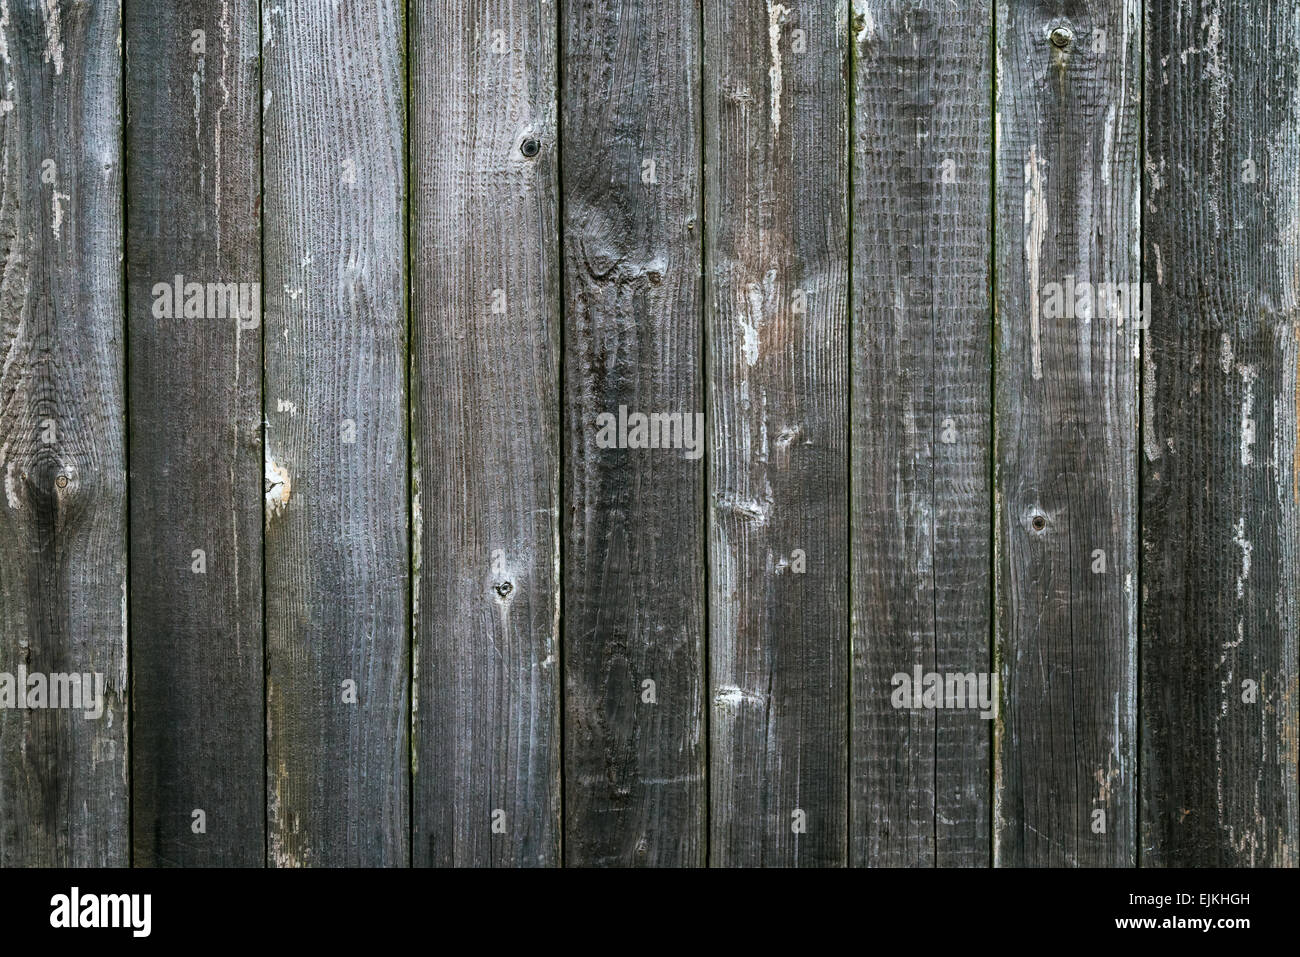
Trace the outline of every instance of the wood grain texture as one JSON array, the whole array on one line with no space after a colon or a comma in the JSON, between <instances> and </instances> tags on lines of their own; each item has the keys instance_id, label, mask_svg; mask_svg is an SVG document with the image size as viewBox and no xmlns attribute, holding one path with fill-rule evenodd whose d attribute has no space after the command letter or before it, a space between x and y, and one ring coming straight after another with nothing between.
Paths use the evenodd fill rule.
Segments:
<instances>
[{"instance_id":1,"label":"wood grain texture","mask_svg":"<svg viewBox=\"0 0 1300 957\"><path fill-rule=\"evenodd\" d=\"M1143 362L1143 472L1142 821L1140 862L1150 866L1297 866L1297 753L1297 601L1300 596L1300 456L1297 440L1300 361L1300 9L1293 0L1240 4L1203 1L1147 10L1144 268L1155 304Z\"/></svg>"},{"instance_id":2,"label":"wood grain texture","mask_svg":"<svg viewBox=\"0 0 1300 957\"><path fill-rule=\"evenodd\" d=\"M487 866L558 865L560 861L559 472L559 284L555 8L540 0L420 0L411 6L411 104L414 495L416 566L413 853L416 864Z\"/></svg>"},{"instance_id":3,"label":"wood grain texture","mask_svg":"<svg viewBox=\"0 0 1300 957\"><path fill-rule=\"evenodd\" d=\"M924 3L857 4L853 9L854 70L853 309L853 863L860 866L984 866L989 862L990 724L976 710L929 710L893 707L894 674L987 673L990 669L990 335L989 257L991 146L990 6L987 0L935 0Z\"/></svg>"},{"instance_id":4,"label":"wood grain texture","mask_svg":"<svg viewBox=\"0 0 1300 957\"><path fill-rule=\"evenodd\" d=\"M262 594L260 242L260 112L257 3L245 2L129 0L125 3L127 128L126 157L130 444L134 862L139 865L261 866L265 856ZM245 316L206 294L208 283L243 285L256 312ZM171 300L178 274L185 284L202 283L203 315L187 317ZM203 812L203 833L194 833L196 809ZM203 552L203 574L195 572L195 550Z\"/></svg>"},{"instance_id":5,"label":"wood grain texture","mask_svg":"<svg viewBox=\"0 0 1300 957\"><path fill-rule=\"evenodd\" d=\"M706 730L703 716L705 616L704 460L671 448L599 448L596 418L603 413L702 413L700 9L693 0L563 0L561 7L561 164L565 318L564 483L565 860L574 865L703 865L706 852Z\"/></svg>"},{"instance_id":6,"label":"wood grain texture","mask_svg":"<svg viewBox=\"0 0 1300 957\"><path fill-rule=\"evenodd\" d=\"M8 705L0 711L0 866L124 866L129 860L127 716L126 502L121 205L121 62L117 3L45 3L11 0L0 15L0 235L3 239L3 272L0 276L0 455L0 670L19 683L21 675L89 674L89 692L102 681L102 713L93 718L84 709L15 710L16 699L34 687L10 687Z\"/></svg>"},{"instance_id":7,"label":"wood grain texture","mask_svg":"<svg viewBox=\"0 0 1300 957\"><path fill-rule=\"evenodd\" d=\"M848 592L847 479L847 19L832 4L743 4L706 0L704 11L706 294L710 524L710 863L721 866L843 866L847 847Z\"/></svg>"},{"instance_id":8,"label":"wood grain texture","mask_svg":"<svg viewBox=\"0 0 1300 957\"><path fill-rule=\"evenodd\" d=\"M1119 318L1117 306L1071 313L1064 308L1065 287L1139 282L1138 234L1141 4L1134 0L1020 4L1000 0L997 10L996 281L996 636L1003 700L995 742L994 860L998 865L1123 866L1135 863L1136 499L1136 316ZM1055 309L1050 284L1060 284Z\"/></svg>"},{"instance_id":9,"label":"wood grain texture","mask_svg":"<svg viewBox=\"0 0 1300 957\"><path fill-rule=\"evenodd\" d=\"M401 3L336 4L327 0L290 0L263 10L265 358L265 571L267 614L268 848L272 865L406 865L409 860L409 588L406 297L405 291L404 34Z\"/></svg>"}]
</instances>

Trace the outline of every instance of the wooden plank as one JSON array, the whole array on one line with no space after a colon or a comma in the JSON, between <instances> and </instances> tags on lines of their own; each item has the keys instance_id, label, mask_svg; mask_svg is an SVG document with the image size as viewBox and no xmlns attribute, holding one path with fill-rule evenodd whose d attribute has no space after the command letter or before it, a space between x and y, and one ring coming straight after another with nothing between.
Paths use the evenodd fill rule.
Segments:
<instances>
[{"instance_id":1,"label":"wooden plank","mask_svg":"<svg viewBox=\"0 0 1300 957\"><path fill-rule=\"evenodd\" d=\"M265 572L267 615L268 851L274 865L403 865L409 862L409 578L406 350L403 6L394 0L339 5L323 0L289 0L263 11L265 358Z\"/></svg>"},{"instance_id":2,"label":"wooden plank","mask_svg":"<svg viewBox=\"0 0 1300 957\"><path fill-rule=\"evenodd\" d=\"M127 56L127 258L130 362L131 566L134 862L139 865L261 866L265 856L262 593L260 218L260 113L257 4L244 0L218 8L205 0L127 0L124 10ZM248 312L226 301L227 284L233 284Z\"/></svg>"},{"instance_id":3,"label":"wooden plank","mask_svg":"<svg viewBox=\"0 0 1300 957\"><path fill-rule=\"evenodd\" d=\"M422 865L558 865L560 861L559 474L559 288L555 10L547 2L421 0L411 5L412 307L415 348L413 358L414 500L416 546L413 860Z\"/></svg>"},{"instance_id":4,"label":"wooden plank","mask_svg":"<svg viewBox=\"0 0 1300 957\"><path fill-rule=\"evenodd\" d=\"M129 862L125 411L121 261L121 85L120 16L116 3L13 3L5 4L0 17L0 231L5 237L0 293L0 471L5 492L0 517L0 669L8 677L0 695L0 866L124 866ZM60 681L60 703L83 706L52 708L50 677L73 674L88 676L78 691ZM39 711L16 707L22 697Z\"/></svg>"},{"instance_id":5,"label":"wooden plank","mask_svg":"<svg viewBox=\"0 0 1300 957\"><path fill-rule=\"evenodd\" d=\"M995 741L994 859L998 865L1123 866L1135 861L1136 505L1136 317L1103 290L1103 284L1138 284L1140 7L1136 0L1095 0L1070 6L1070 16L1000 0L997 12L996 281L996 642L1004 701ZM1105 296L1097 309L1078 306Z\"/></svg>"},{"instance_id":6,"label":"wooden plank","mask_svg":"<svg viewBox=\"0 0 1300 957\"><path fill-rule=\"evenodd\" d=\"M722 866L832 866L846 863L847 834L848 651L847 428L847 18L832 5L807 3L745 5L709 0L704 5L706 294L710 522L710 862Z\"/></svg>"},{"instance_id":7,"label":"wooden plank","mask_svg":"<svg viewBox=\"0 0 1300 957\"><path fill-rule=\"evenodd\" d=\"M991 308L989 285L991 94L990 57L991 8L988 0L897 2L853 6L854 78L853 307L853 741L852 862L860 866L985 866L990 860L990 723L978 709L938 710L895 706L898 674L987 674L990 670L990 600Z\"/></svg>"},{"instance_id":8,"label":"wooden plank","mask_svg":"<svg viewBox=\"0 0 1300 957\"><path fill-rule=\"evenodd\" d=\"M1174 6L1149 6L1147 22L1144 271L1153 288L1153 312L1143 362L1143 469L1142 824L1140 862L1152 866L1297 866L1297 753L1297 602L1300 591L1300 469L1297 404L1300 395L1300 204L1300 9L1294 1L1241 4L1201 1Z\"/></svg>"},{"instance_id":9,"label":"wooden plank","mask_svg":"<svg viewBox=\"0 0 1300 957\"><path fill-rule=\"evenodd\" d=\"M692 427L703 410L701 326L700 8L693 0L615 0L601 5L564 0L561 7L563 292L565 313L564 472L565 861L571 864L702 865L707 854L703 651L705 551L703 458L683 448L602 448L596 419L601 415L680 414Z\"/></svg>"}]
</instances>

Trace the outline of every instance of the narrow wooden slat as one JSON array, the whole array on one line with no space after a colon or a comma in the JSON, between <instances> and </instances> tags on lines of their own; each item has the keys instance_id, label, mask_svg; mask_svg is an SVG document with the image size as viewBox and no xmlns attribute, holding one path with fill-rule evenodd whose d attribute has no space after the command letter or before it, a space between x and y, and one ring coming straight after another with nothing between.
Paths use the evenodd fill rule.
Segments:
<instances>
[{"instance_id":1,"label":"narrow wooden slat","mask_svg":"<svg viewBox=\"0 0 1300 957\"><path fill-rule=\"evenodd\" d=\"M561 167L565 313L564 486L565 861L574 865L702 865L706 851L704 683L704 460L683 448L602 448L596 419L603 414L680 414L693 426L703 407L701 325L700 8L693 0L615 1L603 4L562 0L560 36L562 75Z\"/></svg>"},{"instance_id":2,"label":"narrow wooden slat","mask_svg":"<svg viewBox=\"0 0 1300 957\"><path fill-rule=\"evenodd\" d=\"M853 289L853 862L860 866L984 866L990 859L989 831L991 727L978 708L928 711L896 697L895 675L939 674L988 675L990 665L990 335L989 257L991 145L990 4L985 0L935 0L919 5L901 0L882 5L859 3L853 9L854 70Z\"/></svg>"},{"instance_id":3,"label":"narrow wooden slat","mask_svg":"<svg viewBox=\"0 0 1300 957\"><path fill-rule=\"evenodd\" d=\"M995 860L999 865L1130 866L1135 859L1136 522L1136 318L1109 296L1104 308L1082 309L1080 287L1102 296L1102 285L1139 283L1138 151L1141 6L1136 0L1091 0L1071 6L1068 19L1056 9L999 1L997 15L996 277L997 281L996 432L997 645L1004 703L995 744Z\"/></svg>"},{"instance_id":4,"label":"narrow wooden slat","mask_svg":"<svg viewBox=\"0 0 1300 957\"><path fill-rule=\"evenodd\" d=\"M847 17L833 5L818 3L739 4L709 0L704 7L706 281L710 443L709 467L711 739L710 862L723 866L844 865L847 845L848 626L847 445Z\"/></svg>"},{"instance_id":5,"label":"narrow wooden slat","mask_svg":"<svg viewBox=\"0 0 1300 957\"><path fill-rule=\"evenodd\" d=\"M559 496L559 320L555 8L542 0L417 0L411 7L412 286L415 564L414 862L429 865L557 865L560 853Z\"/></svg>"},{"instance_id":6,"label":"narrow wooden slat","mask_svg":"<svg viewBox=\"0 0 1300 957\"><path fill-rule=\"evenodd\" d=\"M325 0L290 0L263 9L265 357L265 573L267 610L268 850L272 865L403 865L409 862L409 566L404 214L404 35L401 3L338 4Z\"/></svg>"},{"instance_id":7,"label":"narrow wooden slat","mask_svg":"<svg viewBox=\"0 0 1300 957\"><path fill-rule=\"evenodd\" d=\"M1143 361L1143 469L1142 822L1140 863L1153 866L1296 866L1299 843L1297 784L1297 603L1300 598L1300 462L1297 403L1300 398L1300 112L1300 6L1293 0L1234 4L1205 1L1147 8L1144 271L1153 288L1153 313Z\"/></svg>"},{"instance_id":8,"label":"narrow wooden slat","mask_svg":"<svg viewBox=\"0 0 1300 957\"><path fill-rule=\"evenodd\" d=\"M131 576L134 860L137 865L261 866L265 857L262 594L260 242L260 119L257 3L241 0L219 7L204 0L127 0L124 11L127 46L127 262L130 347Z\"/></svg>"},{"instance_id":9,"label":"narrow wooden slat","mask_svg":"<svg viewBox=\"0 0 1300 957\"><path fill-rule=\"evenodd\" d=\"M0 710L0 866L124 866L129 860L127 716L127 580L124 373L121 261L121 59L117 3L43 3L10 1L0 17L0 233L5 237L0 290L0 514L0 671L9 676ZM80 690L59 700L87 707L50 709L50 675L88 675ZM17 709L21 697L40 710Z\"/></svg>"}]
</instances>

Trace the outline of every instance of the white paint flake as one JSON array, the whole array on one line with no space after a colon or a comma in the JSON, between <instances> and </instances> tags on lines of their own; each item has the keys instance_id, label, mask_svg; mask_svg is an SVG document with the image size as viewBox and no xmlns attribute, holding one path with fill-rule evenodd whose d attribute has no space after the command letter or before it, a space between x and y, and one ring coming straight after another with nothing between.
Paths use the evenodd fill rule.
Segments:
<instances>
[{"instance_id":1,"label":"white paint flake","mask_svg":"<svg viewBox=\"0 0 1300 957\"><path fill-rule=\"evenodd\" d=\"M765 696L759 693L746 691L736 686L727 685L721 687L715 697L715 704L730 707L737 707L745 703L760 704L765 703Z\"/></svg>"},{"instance_id":2,"label":"white paint flake","mask_svg":"<svg viewBox=\"0 0 1300 957\"><path fill-rule=\"evenodd\" d=\"M774 141L779 134L781 121L781 98L783 90L783 74L780 47L781 26L788 18L790 10L786 5L766 0L769 25L769 41L771 60L771 66L769 70L770 90L770 109Z\"/></svg>"},{"instance_id":3,"label":"white paint flake","mask_svg":"<svg viewBox=\"0 0 1300 957\"><path fill-rule=\"evenodd\" d=\"M1042 161L1037 157L1036 145L1031 145L1024 169L1025 194L1024 201L1024 246L1031 300L1030 305L1031 358L1033 379L1042 379L1040 328L1039 278L1041 251L1047 225L1047 207L1041 167Z\"/></svg>"},{"instance_id":4,"label":"white paint flake","mask_svg":"<svg viewBox=\"0 0 1300 957\"><path fill-rule=\"evenodd\" d=\"M1257 374L1253 366L1243 364L1238 367L1242 377L1245 394L1242 404L1241 419L1241 465L1245 467L1250 465L1254 462L1252 447L1255 442L1255 423L1253 418L1254 384Z\"/></svg>"},{"instance_id":5,"label":"white paint flake","mask_svg":"<svg viewBox=\"0 0 1300 957\"><path fill-rule=\"evenodd\" d=\"M53 63L56 75L61 75L63 71L63 60L64 46L61 35L61 23L60 0L43 0L42 12L45 25L46 46L44 53L44 62Z\"/></svg>"},{"instance_id":6,"label":"white paint flake","mask_svg":"<svg viewBox=\"0 0 1300 957\"><path fill-rule=\"evenodd\" d=\"M265 498L268 518L277 516L287 507L291 494L292 487L291 478L287 470L283 467L277 464L268 452L265 464Z\"/></svg>"},{"instance_id":7,"label":"white paint flake","mask_svg":"<svg viewBox=\"0 0 1300 957\"><path fill-rule=\"evenodd\" d=\"M15 463L7 461L4 465L4 485L6 500L9 507L14 510L20 510L23 502L17 493L17 485L14 473Z\"/></svg>"},{"instance_id":8,"label":"white paint flake","mask_svg":"<svg viewBox=\"0 0 1300 957\"><path fill-rule=\"evenodd\" d=\"M1251 557L1253 549L1252 543L1245 538L1245 522L1243 516L1235 526L1233 542L1242 550L1242 570L1236 581L1236 591L1238 599L1243 598L1245 585L1251 570Z\"/></svg>"}]
</instances>

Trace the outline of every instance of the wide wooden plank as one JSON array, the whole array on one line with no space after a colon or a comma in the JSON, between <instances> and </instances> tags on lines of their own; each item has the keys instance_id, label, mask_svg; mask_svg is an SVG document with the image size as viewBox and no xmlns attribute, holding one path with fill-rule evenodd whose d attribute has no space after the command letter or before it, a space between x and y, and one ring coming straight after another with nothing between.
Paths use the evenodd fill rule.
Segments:
<instances>
[{"instance_id":1,"label":"wide wooden plank","mask_svg":"<svg viewBox=\"0 0 1300 957\"><path fill-rule=\"evenodd\" d=\"M0 866L124 866L129 862L126 484L122 291L120 14L117 3L11 2L0 11L0 233L5 237L0 292L0 469L4 492L0 513L0 802Z\"/></svg>"},{"instance_id":2,"label":"wide wooden plank","mask_svg":"<svg viewBox=\"0 0 1300 957\"><path fill-rule=\"evenodd\" d=\"M411 161L415 588L413 860L419 865L558 865L560 856L559 477L559 285L555 8L542 0L419 0L411 5Z\"/></svg>"},{"instance_id":3,"label":"wide wooden plank","mask_svg":"<svg viewBox=\"0 0 1300 957\"><path fill-rule=\"evenodd\" d=\"M1136 562L1137 316L1108 284L1128 289L1139 282L1139 142L1141 7L1137 0L1095 0L1069 5L1023 5L1000 0L997 11L996 278L996 638L1003 702L995 744L994 854L997 865L1130 866L1136 858Z\"/></svg>"},{"instance_id":4,"label":"wide wooden plank","mask_svg":"<svg viewBox=\"0 0 1300 957\"><path fill-rule=\"evenodd\" d=\"M1297 737L1297 602L1300 598L1300 451L1297 404L1300 399L1300 204L1300 6L1292 0L1239 4L1196 0L1178 5L1147 6L1144 271L1153 288L1153 312L1143 360L1143 472L1142 819L1140 863L1155 866L1296 866L1298 858Z\"/></svg>"},{"instance_id":5,"label":"wide wooden plank","mask_svg":"<svg viewBox=\"0 0 1300 957\"><path fill-rule=\"evenodd\" d=\"M853 606L853 716L852 863L861 866L984 866L990 860L990 721L978 707L929 709L895 696L917 672L985 676L990 672L991 426L989 249L991 112L990 37L992 11L988 0L933 0L920 4L899 1L853 8L854 77L852 584Z\"/></svg>"},{"instance_id":6,"label":"wide wooden plank","mask_svg":"<svg viewBox=\"0 0 1300 957\"><path fill-rule=\"evenodd\" d=\"M290 0L263 9L265 364L265 580L267 613L268 851L272 865L403 865L409 862L409 569L405 228L403 6L395 0L340 4L324 0Z\"/></svg>"},{"instance_id":7,"label":"wide wooden plank","mask_svg":"<svg viewBox=\"0 0 1300 957\"><path fill-rule=\"evenodd\" d=\"M704 681L705 575L701 263L700 7L694 0L611 1L562 0L560 25L564 342L564 496L565 860L572 865L702 865L706 852ZM678 448L627 447L644 437L619 417L679 414Z\"/></svg>"},{"instance_id":8,"label":"wide wooden plank","mask_svg":"<svg viewBox=\"0 0 1300 957\"><path fill-rule=\"evenodd\" d=\"M260 110L257 3L241 0L219 7L204 0L128 0L123 9L127 42L127 260L130 358L131 570L134 861L138 865L262 866L265 854L262 595L261 396Z\"/></svg>"},{"instance_id":9,"label":"wide wooden plank","mask_svg":"<svg viewBox=\"0 0 1300 957\"><path fill-rule=\"evenodd\" d=\"M709 434L710 654L710 862L722 866L825 866L845 863L847 844L848 626L847 445L847 19L833 5L817 3L738 4L709 0L704 5L706 317Z\"/></svg>"}]
</instances>

